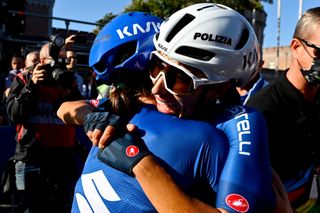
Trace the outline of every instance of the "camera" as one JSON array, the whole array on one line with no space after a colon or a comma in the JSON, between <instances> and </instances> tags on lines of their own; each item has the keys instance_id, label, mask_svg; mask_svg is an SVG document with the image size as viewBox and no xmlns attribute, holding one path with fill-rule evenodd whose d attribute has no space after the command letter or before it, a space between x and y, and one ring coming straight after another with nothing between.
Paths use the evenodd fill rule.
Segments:
<instances>
[{"instance_id":1,"label":"camera","mask_svg":"<svg viewBox=\"0 0 320 213\"><path fill-rule=\"evenodd\" d=\"M74 77L72 72L68 72L66 66L66 60L68 59L60 58L60 52L65 43L65 39L62 35L58 34L57 34L50 36L49 47L49 54L52 59L51 63L44 66L44 68L49 75L62 87L66 89L71 88L71 85L72 87L74 81Z\"/></svg>"},{"instance_id":2,"label":"camera","mask_svg":"<svg viewBox=\"0 0 320 213\"><path fill-rule=\"evenodd\" d=\"M85 44L87 42L87 38L83 36L78 36L80 35L76 36L74 40L75 40L75 43L80 44Z\"/></svg>"}]
</instances>

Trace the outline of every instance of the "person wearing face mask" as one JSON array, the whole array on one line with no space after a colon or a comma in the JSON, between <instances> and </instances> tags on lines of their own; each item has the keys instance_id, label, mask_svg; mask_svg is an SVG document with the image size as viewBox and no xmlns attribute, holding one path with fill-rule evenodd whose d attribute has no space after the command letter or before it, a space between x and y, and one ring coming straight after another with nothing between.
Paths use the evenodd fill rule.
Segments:
<instances>
[{"instance_id":1,"label":"person wearing face mask","mask_svg":"<svg viewBox=\"0 0 320 213\"><path fill-rule=\"evenodd\" d=\"M307 10L297 23L293 37L290 45L291 49L291 64L289 69L282 73L269 85L262 89L254 96L249 99L247 105L254 107L263 113L267 122L269 134L269 141L271 164L280 177L286 188L292 207L299 212L319 212L320 208L318 203L319 197L319 191L320 159L320 145L319 141L320 135L320 101L319 97L320 75L320 6Z\"/></svg>"}]
</instances>

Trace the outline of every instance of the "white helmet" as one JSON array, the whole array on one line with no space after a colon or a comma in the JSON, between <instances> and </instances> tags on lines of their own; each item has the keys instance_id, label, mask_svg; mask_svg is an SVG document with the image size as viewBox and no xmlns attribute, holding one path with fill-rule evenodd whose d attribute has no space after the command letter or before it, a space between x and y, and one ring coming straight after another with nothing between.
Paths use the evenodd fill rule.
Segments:
<instances>
[{"instance_id":1,"label":"white helmet","mask_svg":"<svg viewBox=\"0 0 320 213\"><path fill-rule=\"evenodd\" d=\"M238 12L226 6L212 3L200 3L189 6L178 11L171 15L160 27L160 33L156 34L154 38L154 43L157 50L164 53L170 58L179 62L201 70L207 77L210 82L215 83L228 81L232 79L236 79L242 81L248 80L253 72L257 69L260 58L259 44L254 31L249 22Z\"/></svg>"}]
</instances>

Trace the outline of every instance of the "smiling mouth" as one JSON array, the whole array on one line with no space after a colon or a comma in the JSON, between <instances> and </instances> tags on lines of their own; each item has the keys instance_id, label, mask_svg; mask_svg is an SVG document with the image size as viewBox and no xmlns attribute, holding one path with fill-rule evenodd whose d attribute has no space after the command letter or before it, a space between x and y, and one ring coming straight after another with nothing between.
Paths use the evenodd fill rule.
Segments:
<instances>
[{"instance_id":1,"label":"smiling mouth","mask_svg":"<svg viewBox=\"0 0 320 213\"><path fill-rule=\"evenodd\" d=\"M169 102L164 101L156 99L157 107L158 111L159 111L166 114L175 114L179 113L179 111L177 107L177 103Z\"/></svg>"}]
</instances>

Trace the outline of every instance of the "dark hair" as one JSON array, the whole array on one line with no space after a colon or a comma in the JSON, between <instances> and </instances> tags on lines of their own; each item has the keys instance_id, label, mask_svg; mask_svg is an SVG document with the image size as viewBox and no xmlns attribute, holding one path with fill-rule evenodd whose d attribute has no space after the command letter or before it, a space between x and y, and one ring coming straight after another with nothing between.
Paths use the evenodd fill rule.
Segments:
<instances>
[{"instance_id":1,"label":"dark hair","mask_svg":"<svg viewBox=\"0 0 320 213\"><path fill-rule=\"evenodd\" d=\"M115 88L110 92L109 97L110 101L113 112L122 116L126 116L128 118L135 114L139 109L142 103L139 101L139 97L143 97L150 96L151 93L152 83L147 72L136 71L132 70L120 70L114 73L110 78L110 80Z\"/></svg>"}]
</instances>

